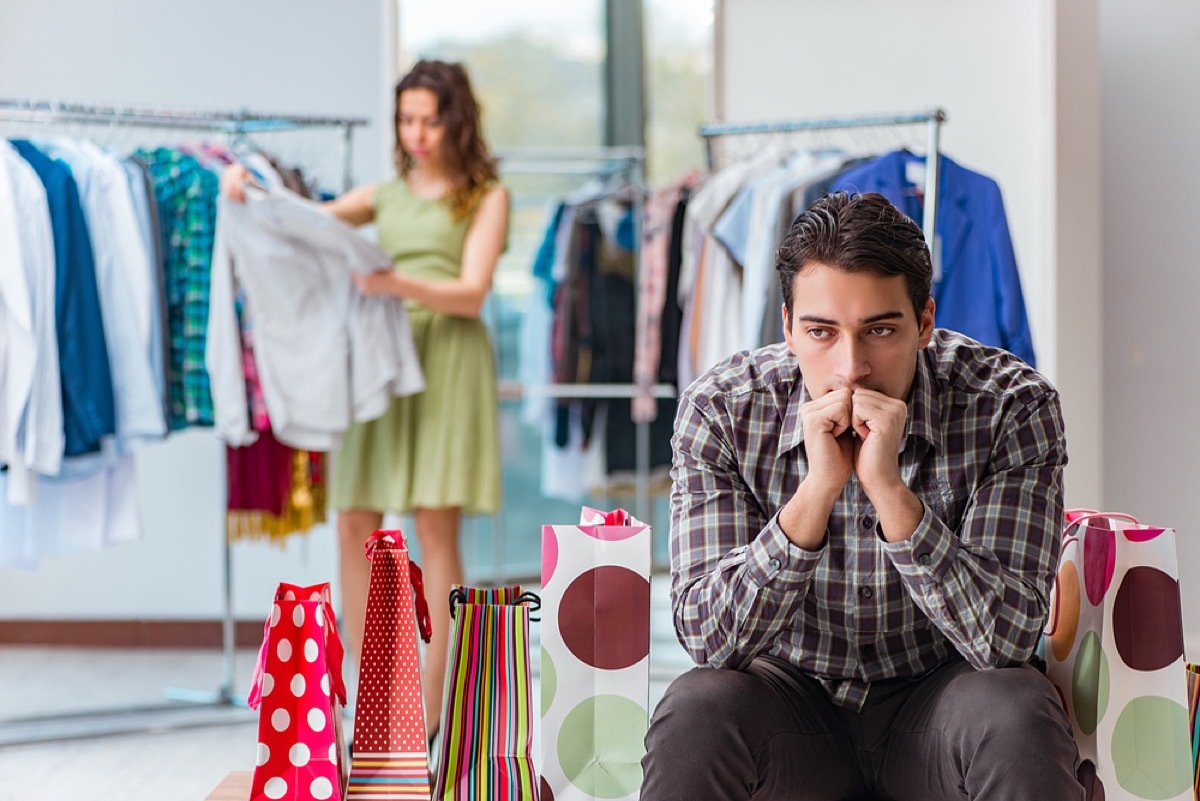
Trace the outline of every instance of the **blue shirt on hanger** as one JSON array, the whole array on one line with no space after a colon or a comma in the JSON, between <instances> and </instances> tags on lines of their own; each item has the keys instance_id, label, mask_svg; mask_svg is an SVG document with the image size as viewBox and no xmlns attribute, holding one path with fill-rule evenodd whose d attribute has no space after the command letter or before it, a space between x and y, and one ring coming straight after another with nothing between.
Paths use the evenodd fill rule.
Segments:
<instances>
[{"instance_id":1,"label":"blue shirt on hanger","mask_svg":"<svg viewBox=\"0 0 1200 801\"><path fill-rule=\"evenodd\" d=\"M46 155L27 140L12 140L13 146L32 167L45 187L53 232L55 256L55 308L63 402L66 457L99 451L101 437L115 433L115 404L91 243L75 181L68 167Z\"/></svg>"},{"instance_id":2,"label":"blue shirt on hanger","mask_svg":"<svg viewBox=\"0 0 1200 801\"><path fill-rule=\"evenodd\" d=\"M960 166L943 154L939 161L938 205L935 229L940 242L941 279L933 285L937 326L955 330L983 343L1009 350L1032 366L1036 364L1016 261L999 186L990 178ZM879 192L914 220L921 222L923 203L916 186L906 178L909 163L924 163L924 158L902 149L851 169L834 180L830 191Z\"/></svg>"}]
</instances>

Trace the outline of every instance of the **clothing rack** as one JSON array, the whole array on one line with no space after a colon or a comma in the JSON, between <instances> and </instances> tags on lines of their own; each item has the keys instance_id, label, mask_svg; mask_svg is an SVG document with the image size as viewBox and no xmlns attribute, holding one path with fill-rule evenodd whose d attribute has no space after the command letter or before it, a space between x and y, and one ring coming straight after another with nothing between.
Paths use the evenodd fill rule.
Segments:
<instances>
[{"instance_id":1,"label":"clothing rack","mask_svg":"<svg viewBox=\"0 0 1200 801\"><path fill-rule=\"evenodd\" d=\"M96 124L107 123L115 127L161 128L181 130L194 130L231 135L235 142L251 134L324 127L342 128L341 151L344 190L352 187L352 136L354 128L367 125L367 118L253 113L245 109L235 111L187 110L73 103L53 101L16 99L0 99L0 121L23 122L42 124L73 122Z\"/></svg>"},{"instance_id":2,"label":"clothing rack","mask_svg":"<svg viewBox=\"0 0 1200 801\"><path fill-rule=\"evenodd\" d=\"M905 114L854 116L817 119L800 119L753 123L717 123L701 126L698 133L705 140L706 156L710 170L714 165L714 140L724 137L777 134L805 131L876 127L890 127L906 125L925 124L927 128L927 155L925 165L925 180L922 230L930 250L933 264L939 264L935 232L936 212L938 197L938 180L941 126L948 118L945 109L935 108L931 110Z\"/></svg>"},{"instance_id":3,"label":"clothing rack","mask_svg":"<svg viewBox=\"0 0 1200 801\"><path fill-rule=\"evenodd\" d=\"M244 109L232 111L190 110L103 105L28 99L0 99L0 122L15 122L46 125L65 123L107 124L113 127L155 128L200 131L230 135L235 143L255 133L322 128L341 128L340 144L344 190L352 186L352 135L355 128L369 124L367 118L255 113ZM222 640L223 674L221 682L215 691L168 688L163 692L168 700L203 707L244 705L245 700L233 694L234 677L235 627L232 593L232 548L227 536L222 535ZM0 724L6 731L19 724L28 724L36 731L22 738L23 742L67 739L80 736L45 733L39 737L35 732L51 721L125 717L142 713L161 712L179 709L178 703L109 710L59 713L52 715L0 720ZM135 731L163 731L164 725L148 723L142 726L119 726L102 732L106 734L123 734Z\"/></svg>"},{"instance_id":4,"label":"clothing rack","mask_svg":"<svg viewBox=\"0 0 1200 801\"><path fill-rule=\"evenodd\" d=\"M634 255L635 270L640 255L643 211L646 187L644 148L636 146L601 146L573 148L533 148L501 149L496 152L502 173L532 175L573 175L603 177L623 174L633 189ZM525 395L558 399L607 399L630 398L647 391L655 398L674 398L676 390L672 385L662 384L646 387L635 384L606 383L602 384L573 383L524 386L509 382L501 386L501 396L510 399ZM650 423L638 421L635 425L635 512L641 520L650 523L649 475L650 471Z\"/></svg>"}]
</instances>

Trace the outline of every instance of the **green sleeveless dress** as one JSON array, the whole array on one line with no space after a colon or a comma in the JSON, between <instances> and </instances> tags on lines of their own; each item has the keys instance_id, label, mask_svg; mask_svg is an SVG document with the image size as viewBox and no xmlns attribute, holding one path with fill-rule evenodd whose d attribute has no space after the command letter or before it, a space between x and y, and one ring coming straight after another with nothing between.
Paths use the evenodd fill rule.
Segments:
<instances>
[{"instance_id":1,"label":"green sleeveless dress","mask_svg":"<svg viewBox=\"0 0 1200 801\"><path fill-rule=\"evenodd\" d=\"M489 334L481 319L443 315L407 299L405 303L427 388L420 394L392 399L388 411L378 420L352 424L333 460L330 487L330 505L335 508L409 513L414 508L460 507L466 515L492 514L500 508L501 494L497 387L493 349ZM379 245L392 256L395 268L408 275L433 280L449 280L459 276L464 241L472 217L455 221L445 203L414 196L403 178L378 185L374 202Z\"/></svg>"}]
</instances>

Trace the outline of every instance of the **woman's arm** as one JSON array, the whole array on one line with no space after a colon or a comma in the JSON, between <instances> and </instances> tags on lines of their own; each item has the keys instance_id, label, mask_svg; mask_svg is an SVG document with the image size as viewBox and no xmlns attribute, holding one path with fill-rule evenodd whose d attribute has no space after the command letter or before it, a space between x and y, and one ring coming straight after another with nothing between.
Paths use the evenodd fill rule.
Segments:
<instances>
[{"instance_id":1,"label":"woman's arm","mask_svg":"<svg viewBox=\"0 0 1200 801\"><path fill-rule=\"evenodd\" d=\"M495 269L504 245L508 227L509 199L506 188L498 185L485 195L468 231L464 245L462 269L457 279L446 281L424 279L406 276L396 270L382 270L374 273L354 276L355 282L363 294L388 294L413 300L434 311L451 316L478 317L491 287Z\"/></svg>"},{"instance_id":2,"label":"woman's arm","mask_svg":"<svg viewBox=\"0 0 1200 801\"><path fill-rule=\"evenodd\" d=\"M353 188L337 198L322 204L324 208L347 224L357 226L371 223L375 220L374 200L377 184L367 184Z\"/></svg>"},{"instance_id":3,"label":"woman's arm","mask_svg":"<svg viewBox=\"0 0 1200 801\"><path fill-rule=\"evenodd\" d=\"M344 222L353 225L362 225L374 221L374 200L376 184L367 184L350 190L339 197L323 204L324 208ZM240 203L245 202L245 186L251 176L249 172L243 165L236 163L224 168L220 178L220 193L229 199Z\"/></svg>"}]
</instances>

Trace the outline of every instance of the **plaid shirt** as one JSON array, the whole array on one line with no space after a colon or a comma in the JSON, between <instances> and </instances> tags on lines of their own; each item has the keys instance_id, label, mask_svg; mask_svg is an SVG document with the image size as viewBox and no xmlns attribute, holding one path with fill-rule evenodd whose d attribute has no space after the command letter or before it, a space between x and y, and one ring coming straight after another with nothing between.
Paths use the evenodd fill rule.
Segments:
<instances>
[{"instance_id":1,"label":"plaid shirt","mask_svg":"<svg viewBox=\"0 0 1200 801\"><path fill-rule=\"evenodd\" d=\"M215 226L215 205L219 190L219 178L190 155L167 147L151 150L138 150L134 155L145 167L153 183L165 260L164 268L169 350L167 398L169 431L176 431L192 426L209 427L215 422L210 383L205 363L205 353L212 254Z\"/></svg>"},{"instance_id":2,"label":"plaid shirt","mask_svg":"<svg viewBox=\"0 0 1200 801\"><path fill-rule=\"evenodd\" d=\"M959 654L977 669L1023 663L1032 656L1047 614L1049 594L1059 559L1063 468L1067 460L1058 393L1041 375L1007 352L982 345L953 332L939 330L918 359L899 464L903 481L922 499L925 513L910 540L888 544L878 532L875 511L853 475L830 515L825 543L818 551L806 551L788 542L777 515L807 472L800 409L808 397L795 358L783 344L734 355L693 384L682 395L676 421L671 509L672 606L679 639L697 664L739 669L761 654L785 659L820 680L836 704L860 710L873 680L920 676Z\"/></svg>"}]
</instances>

